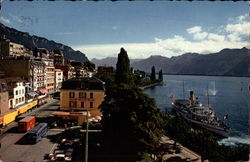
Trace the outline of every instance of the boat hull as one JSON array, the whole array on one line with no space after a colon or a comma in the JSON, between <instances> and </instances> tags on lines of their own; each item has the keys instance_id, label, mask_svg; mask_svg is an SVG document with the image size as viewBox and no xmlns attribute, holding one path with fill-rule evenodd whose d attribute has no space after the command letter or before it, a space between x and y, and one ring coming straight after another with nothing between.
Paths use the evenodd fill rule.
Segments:
<instances>
[{"instance_id":1,"label":"boat hull","mask_svg":"<svg viewBox=\"0 0 250 162\"><path fill-rule=\"evenodd\" d=\"M213 125L212 125L206 123L191 119L186 113L181 110L181 108L174 107L175 112L180 115L186 120L191 123L196 125L209 131L222 138L228 138L228 134L229 134L227 130L223 128L217 127Z\"/></svg>"}]
</instances>

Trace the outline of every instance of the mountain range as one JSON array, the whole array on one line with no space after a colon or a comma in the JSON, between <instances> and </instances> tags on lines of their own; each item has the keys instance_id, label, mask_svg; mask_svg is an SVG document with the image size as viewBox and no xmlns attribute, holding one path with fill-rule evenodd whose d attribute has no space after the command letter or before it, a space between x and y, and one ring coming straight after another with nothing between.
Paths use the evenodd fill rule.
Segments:
<instances>
[{"instance_id":1,"label":"mountain range","mask_svg":"<svg viewBox=\"0 0 250 162\"><path fill-rule=\"evenodd\" d=\"M106 57L108 58L100 59L93 58L91 61L92 62L98 66L109 66L116 67L117 59L116 57ZM144 60L142 59L130 59L130 64L132 64L138 61Z\"/></svg>"},{"instance_id":2,"label":"mountain range","mask_svg":"<svg viewBox=\"0 0 250 162\"><path fill-rule=\"evenodd\" d=\"M74 50L70 47L60 43L57 43L51 40L45 39L47 38L40 37L33 35L28 34L30 33L22 32L17 30L6 26L0 23L0 37L4 37L8 39L12 42L13 42L24 45L25 46L32 49L37 48L45 48L50 51L57 49L61 50L64 54L65 60L69 59L73 59L81 62L85 62L89 60L88 59L85 54L79 51L76 51Z\"/></svg>"},{"instance_id":3,"label":"mountain range","mask_svg":"<svg viewBox=\"0 0 250 162\"><path fill-rule=\"evenodd\" d=\"M144 59L130 59L131 67L148 72L152 71L151 70L152 66L155 66L156 71L162 69L164 74L176 74L199 75L218 75L241 76L250 76L250 56L249 49L245 48L238 49L224 49L216 53L205 54L191 53L186 53L182 55L169 58L158 55L152 56L148 58ZM8 27L0 23L0 37L4 37L15 43L21 44L32 49L37 48L45 48L51 51L55 49L60 49L64 54L65 59L73 59L77 61L84 62L89 61L85 54L79 51L75 51L70 47L63 44L52 41L45 38L32 35L28 33L19 31L15 29ZM109 57L104 59L92 59L92 62L99 66L116 66L117 58L113 57Z\"/></svg>"},{"instance_id":4,"label":"mountain range","mask_svg":"<svg viewBox=\"0 0 250 162\"><path fill-rule=\"evenodd\" d=\"M130 60L131 67L148 72L152 72L151 71L152 66L155 66L156 71L162 69L164 74L171 74L194 75L215 75L238 76L250 76L250 54L248 49L244 47L240 49L224 49L218 52L214 53L206 54L190 53L186 53L182 55L169 58L158 55L156 56L151 56L145 59ZM106 58L101 60L92 59L93 63L98 65L115 66L116 62L116 58Z\"/></svg>"}]
</instances>

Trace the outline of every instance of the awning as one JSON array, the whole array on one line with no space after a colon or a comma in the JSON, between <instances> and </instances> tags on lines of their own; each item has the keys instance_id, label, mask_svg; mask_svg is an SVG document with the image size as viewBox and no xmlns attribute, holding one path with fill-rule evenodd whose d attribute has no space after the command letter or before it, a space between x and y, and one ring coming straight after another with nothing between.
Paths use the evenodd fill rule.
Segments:
<instances>
[{"instance_id":1,"label":"awning","mask_svg":"<svg viewBox=\"0 0 250 162\"><path fill-rule=\"evenodd\" d=\"M71 114L68 112L60 111L56 111L52 113L52 115L59 116L69 116Z\"/></svg>"},{"instance_id":2,"label":"awning","mask_svg":"<svg viewBox=\"0 0 250 162\"><path fill-rule=\"evenodd\" d=\"M47 94L48 92L48 90L46 89L40 89L39 91L44 94Z\"/></svg>"},{"instance_id":3,"label":"awning","mask_svg":"<svg viewBox=\"0 0 250 162\"><path fill-rule=\"evenodd\" d=\"M29 92L27 93L28 95L33 97L37 95L37 93L35 92Z\"/></svg>"}]
</instances>

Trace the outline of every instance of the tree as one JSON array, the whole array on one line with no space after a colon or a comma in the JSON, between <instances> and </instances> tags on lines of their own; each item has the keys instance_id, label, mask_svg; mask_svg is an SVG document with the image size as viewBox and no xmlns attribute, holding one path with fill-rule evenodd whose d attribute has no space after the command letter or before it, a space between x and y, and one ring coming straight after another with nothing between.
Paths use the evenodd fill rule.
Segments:
<instances>
[{"instance_id":1,"label":"tree","mask_svg":"<svg viewBox=\"0 0 250 162\"><path fill-rule=\"evenodd\" d=\"M160 81L163 81L163 74L161 69L159 72L158 80Z\"/></svg>"},{"instance_id":2,"label":"tree","mask_svg":"<svg viewBox=\"0 0 250 162\"><path fill-rule=\"evenodd\" d=\"M153 66L151 70L151 76L150 79L151 77L151 81L155 81L156 80L155 67Z\"/></svg>"},{"instance_id":3,"label":"tree","mask_svg":"<svg viewBox=\"0 0 250 162\"><path fill-rule=\"evenodd\" d=\"M105 140L105 150L109 151L110 154L129 155L136 155L137 157L138 152L146 152L150 153L154 152L159 144L160 139L164 133L164 124L163 115L160 111L156 106L154 100L145 95L140 89L136 88L132 88L123 84L118 85L109 90L106 96L105 100L100 107L103 114L102 127Z\"/></svg>"},{"instance_id":4,"label":"tree","mask_svg":"<svg viewBox=\"0 0 250 162\"><path fill-rule=\"evenodd\" d=\"M117 84L123 83L126 84L132 84L133 81L132 76L130 65L130 62L126 51L122 48L121 47L120 53L118 55L118 60L116 65L116 69L115 82Z\"/></svg>"}]
</instances>

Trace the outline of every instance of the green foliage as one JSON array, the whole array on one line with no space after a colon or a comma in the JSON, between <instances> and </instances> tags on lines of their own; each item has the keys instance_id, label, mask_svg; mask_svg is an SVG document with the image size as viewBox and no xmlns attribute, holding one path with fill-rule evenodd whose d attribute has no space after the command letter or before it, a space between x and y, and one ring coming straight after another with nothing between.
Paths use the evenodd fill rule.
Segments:
<instances>
[{"instance_id":1,"label":"green foliage","mask_svg":"<svg viewBox=\"0 0 250 162\"><path fill-rule=\"evenodd\" d=\"M207 131L203 129L195 129L191 128L189 124L182 118L178 116L168 116L166 119L165 123L167 123L166 126L167 135L168 135L175 140L181 143L181 144L198 153L204 158L202 159L208 159L212 161L237 161L242 160L247 161L248 159L248 146L244 145L231 146L219 145L217 142L218 139L214 135Z\"/></svg>"},{"instance_id":2,"label":"green foliage","mask_svg":"<svg viewBox=\"0 0 250 162\"><path fill-rule=\"evenodd\" d=\"M133 86L134 86L133 76L132 75L130 66L130 62L126 51L122 48L121 47L120 53L118 55L118 60L116 65L116 69L115 82L117 84L124 83L122 84L127 84Z\"/></svg>"},{"instance_id":3,"label":"green foliage","mask_svg":"<svg viewBox=\"0 0 250 162\"><path fill-rule=\"evenodd\" d=\"M163 81L163 73L161 69L159 72L158 80L160 81Z\"/></svg>"},{"instance_id":4,"label":"green foliage","mask_svg":"<svg viewBox=\"0 0 250 162\"><path fill-rule=\"evenodd\" d=\"M103 114L102 126L105 139L108 150L114 153L122 154L127 153L136 155L139 152L151 152L156 149L159 144L160 137L164 134L164 124L163 115L155 105L154 100L145 95L140 89L136 88L131 88L124 84L120 84L116 86L109 90L105 99L100 108Z\"/></svg>"},{"instance_id":5,"label":"green foliage","mask_svg":"<svg viewBox=\"0 0 250 162\"><path fill-rule=\"evenodd\" d=\"M155 81L156 79L155 67L153 66L151 70L151 76L150 77L151 81Z\"/></svg>"}]
</instances>

